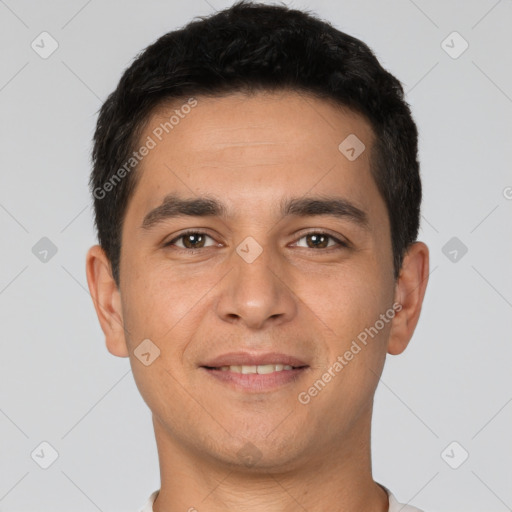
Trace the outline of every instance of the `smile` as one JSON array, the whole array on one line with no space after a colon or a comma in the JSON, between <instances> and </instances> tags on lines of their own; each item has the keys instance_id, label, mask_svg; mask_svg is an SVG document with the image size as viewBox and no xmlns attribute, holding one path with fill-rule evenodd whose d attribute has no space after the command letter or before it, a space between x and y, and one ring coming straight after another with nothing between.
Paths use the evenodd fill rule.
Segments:
<instances>
[{"instance_id":1,"label":"smile","mask_svg":"<svg viewBox=\"0 0 512 512\"><path fill-rule=\"evenodd\" d=\"M292 370L294 367L290 365L276 364L268 364L264 365L254 365L248 366L244 365L240 366L239 365L223 366L219 368L222 371L230 371L235 373L248 374L267 374L275 372L279 372L283 371Z\"/></svg>"},{"instance_id":2,"label":"smile","mask_svg":"<svg viewBox=\"0 0 512 512\"><path fill-rule=\"evenodd\" d=\"M294 367L290 365L278 364L266 364L264 365L233 365L218 367L201 367L201 370L205 371L208 376L223 387L239 392L259 393L276 391L289 385L297 384L298 381L309 368L309 366Z\"/></svg>"}]
</instances>

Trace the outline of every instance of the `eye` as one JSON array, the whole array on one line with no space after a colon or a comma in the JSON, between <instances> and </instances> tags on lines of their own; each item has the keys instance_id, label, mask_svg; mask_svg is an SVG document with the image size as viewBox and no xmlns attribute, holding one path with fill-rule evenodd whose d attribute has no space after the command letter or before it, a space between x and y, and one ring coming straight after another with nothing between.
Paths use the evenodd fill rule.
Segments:
<instances>
[{"instance_id":1,"label":"eye","mask_svg":"<svg viewBox=\"0 0 512 512\"><path fill-rule=\"evenodd\" d=\"M347 243L333 236L323 232L310 232L300 238L296 244L297 246L315 249L325 249L338 246L344 247L348 247ZM305 245L299 244L300 240L306 240Z\"/></svg>"},{"instance_id":2,"label":"eye","mask_svg":"<svg viewBox=\"0 0 512 512\"><path fill-rule=\"evenodd\" d=\"M192 251L196 249L201 249L218 245L212 237L203 232L195 231L188 231L181 234L165 244L163 246L175 246L178 250ZM292 245L312 249L325 249L348 248L349 244L325 232L318 232L314 231L306 234L299 238L297 242ZM207 238L213 243L207 245ZM306 242L301 243L302 239Z\"/></svg>"},{"instance_id":3,"label":"eye","mask_svg":"<svg viewBox=\"0 0 512 512\"><path fill-rule=\"evenodd\" d=\"M174 245L181 249L187 250L188 249L200 249L209 246L206 245L206 240L209 239L215 242L212 237L201 232L194 231L190 231L181 234L177 237L165 244L165 246L170 246ZM214 243L209 245L210 246L217 244Z\"/></svg>"}]
</instances>

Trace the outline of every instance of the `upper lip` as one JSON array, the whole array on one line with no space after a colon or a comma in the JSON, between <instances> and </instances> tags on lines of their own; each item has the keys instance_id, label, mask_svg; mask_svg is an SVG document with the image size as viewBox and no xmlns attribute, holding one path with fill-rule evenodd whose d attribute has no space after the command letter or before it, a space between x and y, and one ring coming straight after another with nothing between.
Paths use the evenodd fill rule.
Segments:
<instances>
[{"instance_id":1,"label":"upper lip","mask_svg":"<svg viewBox=\"0 0 512 512\"><path fill-rule=\"evenodd\" d=\"M299 367L308 366L305 362L298 358L293 356L281 353L262 353L238 352L231 352L215 357L200 365L200 366L217 368L225 366L255 366L271 364L278 364L289 365L295 367Z\"/></svg>"}]
</instances>

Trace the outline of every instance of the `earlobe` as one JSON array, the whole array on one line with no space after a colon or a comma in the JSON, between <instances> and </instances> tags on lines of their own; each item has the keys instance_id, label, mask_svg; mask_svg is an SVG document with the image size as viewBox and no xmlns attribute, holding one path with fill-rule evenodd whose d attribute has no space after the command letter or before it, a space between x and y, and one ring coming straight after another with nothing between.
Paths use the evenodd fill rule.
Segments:
<instances>
[{"instance_id":1,"label":"earlobe","mask_svg":"<svg viewBox=\"0 0 512 512\"><path fill-rule=\"evenodd\" d=\"M110 263L104 251L98 244L89 249L86 258L86 272L89 289L100 325L105 335L106 345L110 353L119 357L128 357L129 355L125 339L120 294L116 284L112 276Z\"/></svg>"},{"instance_id":2,"label":"earlobe","mask_svg":"<svg viewBox=\"0 0 512 512\"><path fill-rule=\"evenodd\" d=\"M429 254L428 247L422 242L416 242L410 246L405 255L399 277L395 287L395 303L400 304L402 308L397 311L393 320L388 343L388 353L394 355L402 353L411 339L418 322L429 276Z\"/></svg>"}]
</instances>

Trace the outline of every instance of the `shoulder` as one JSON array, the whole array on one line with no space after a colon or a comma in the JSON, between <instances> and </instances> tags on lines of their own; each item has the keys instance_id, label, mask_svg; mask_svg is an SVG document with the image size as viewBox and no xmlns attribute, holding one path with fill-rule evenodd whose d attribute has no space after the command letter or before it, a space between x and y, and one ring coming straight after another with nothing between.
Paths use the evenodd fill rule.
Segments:
<instances>
[{"instance_id":1,"label":"shoulder","mask_svg":"<svg viewBox=\"0 0 512 512\"><path fill-rule=\"evenodd\" d=\"M424 512L419 509L411 505L404 504L400 503L390 491L390 490L381 485L385 489L388 494L389 500L389 507L388 512Z\"/></svg>"},{"instance_id":2,"label":"shoulder","mask_svg":"<svg viewBox=\"0 0 512 512\"><path fill-rule=\"evenodd\" d=\"M140 512L153 512L153 504L159 491L159 490L160 489L156 490L151 494L146 502L143 506L139 511Z\"/></svg>"}]
</instances>

